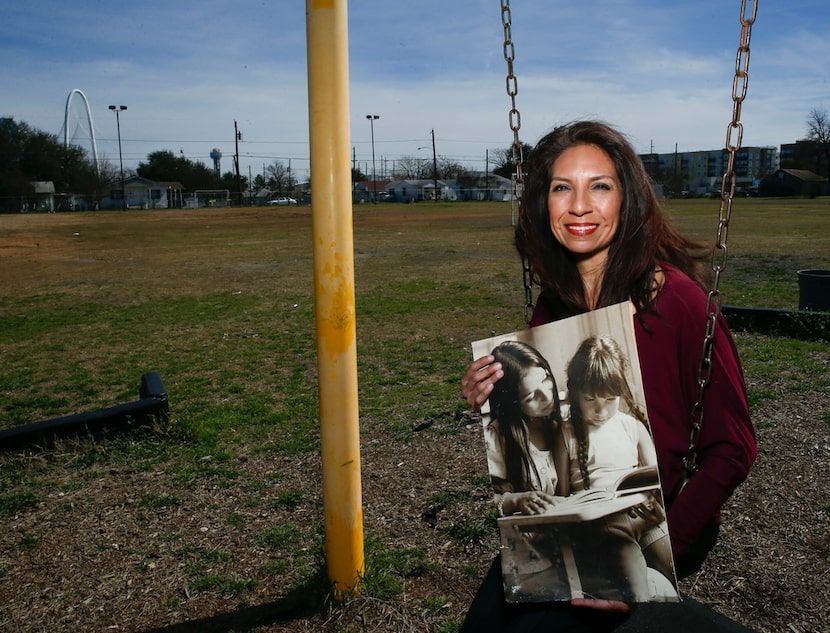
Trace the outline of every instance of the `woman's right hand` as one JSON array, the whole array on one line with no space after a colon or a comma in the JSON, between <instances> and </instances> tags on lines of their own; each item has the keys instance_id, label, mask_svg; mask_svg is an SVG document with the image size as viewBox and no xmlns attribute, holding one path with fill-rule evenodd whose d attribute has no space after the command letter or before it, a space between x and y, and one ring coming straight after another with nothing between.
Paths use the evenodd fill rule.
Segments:
<instances>
[{"instance_id":1,"label":"woman's right hand","mask_svg":"<svg viewBox=\"0 0 830 633\"><path fill-rule=\"evenodd\" d=\"M503 377L504 373L501 364L496 362L492 355L487 355L476 360L469 365L462 379L462 396L475 411L479 411L488 398L493 389L494 383Z\"/></svg>"},{"instance_id":2,"label":"woman's right hand","mask_svg":"<svg viewBox=\"0 0 830 633\"><path fill-rule=\"evenodd\" d=\"M624 613L630 613L636 609L636 605L626 603L621 601L605 600L590 598L576 598L570 601L573 606L585 608L590 608L601 611L606 611Z\"/></svg>"}]
</instances>

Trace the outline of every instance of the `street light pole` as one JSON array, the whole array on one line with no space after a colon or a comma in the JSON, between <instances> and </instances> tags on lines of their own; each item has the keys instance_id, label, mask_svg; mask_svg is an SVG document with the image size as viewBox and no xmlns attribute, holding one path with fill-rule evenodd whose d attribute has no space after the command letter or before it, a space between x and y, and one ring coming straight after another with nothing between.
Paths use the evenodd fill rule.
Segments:
<instances>
[{"instance_id":1,"label":"street light pole","mask_svg":"<svg viewBox=\"0 0 830 633\"><path fill-rule=\"evenodd\" d=\"M433 162L433 174L434 186L435 202L438 203L438 195L437 176L438 172L436 151L435 144L435 140L434 129L431 130L432 140Z\"/></svg>"},{"instance_id":2,"label":"street light pole","mask_svg":"<svg viewBox=\"0 0 830 633\"><path fill-rule=\"evenodd\" d=\"M123 208L126 208L126 201L124 181L123 159L121 142L120 125L120 112L127 111L127 106L123 105L117 107L114 105L109 105L108 108L116 114L119 153L120 171L122 202Z\"/></svg>"},{"instance_id":3,"label":"street light pole","mask_svg":"<svg viewBox=\"0 0 830 633\"><path fill-rule=\"evenodd\" d=\"M370 114L365 117L370 121L371 133L372 157L373 172L372 176L373 182L373 194L372 198L375 205L377 201L376 196L376 180L375 159L374 136L373 127L374 121L380 118L379 115L372 115Z\"/></svg>"}]
</instances>

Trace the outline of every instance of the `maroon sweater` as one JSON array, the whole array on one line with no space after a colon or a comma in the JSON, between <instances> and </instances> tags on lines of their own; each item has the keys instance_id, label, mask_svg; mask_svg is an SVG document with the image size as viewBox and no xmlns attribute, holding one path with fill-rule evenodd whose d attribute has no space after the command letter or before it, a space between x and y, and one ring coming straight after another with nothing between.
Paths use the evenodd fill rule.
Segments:
<instances>
[{"instance_id":1,"label":"maroon sweater","mask_svg":"<svg viewBox=\"0 0 830 633\"><path fill-rule=\"evenodd\" d=\"M705 292L685 274L671 266L663 266L665 281L652 306L654 311L635 319L635 332L649 418L656 446L662 486L667 497L677 490L682 478L682 459L688 453L692 410L699 394L698 374L707 322L707 297ZM745 382L737 350L724 318L720 315L716 329L710 383L705 394L702 429L698 444L700 469L670 507L668 518L672 547L676 555L694 543L712 517L719 517L721 507L746 476L757 455L755 432L749 414ZM535 307L530 326L537 326L554 320L552 311L542 296Z\"/></svg>"}]
</instances>

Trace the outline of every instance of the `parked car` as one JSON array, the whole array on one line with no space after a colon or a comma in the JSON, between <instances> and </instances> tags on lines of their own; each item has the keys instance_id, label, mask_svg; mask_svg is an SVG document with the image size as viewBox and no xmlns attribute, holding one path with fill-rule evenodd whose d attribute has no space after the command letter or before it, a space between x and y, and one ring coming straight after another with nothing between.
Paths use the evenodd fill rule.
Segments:
<instances>
[{"instance_id":1,"label":"parked car","mask_svg":"<svg viewBox=\"0 0 830 633\"><path fill-rule=\"evenodd\" d=\"M297 201L295 199L288 197L279 197L268 201L268 205L288 206L286 205L297 205Z\"/></svg>"}]
</instances>

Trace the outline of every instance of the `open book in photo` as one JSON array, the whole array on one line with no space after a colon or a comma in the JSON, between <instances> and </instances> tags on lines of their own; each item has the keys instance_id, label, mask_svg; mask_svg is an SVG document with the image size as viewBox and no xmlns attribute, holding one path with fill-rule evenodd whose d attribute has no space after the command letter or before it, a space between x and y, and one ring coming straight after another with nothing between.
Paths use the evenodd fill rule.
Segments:
<instances>
[{"instance_id":1,"label":"open book in photo","mask_svg":"<svg viewBox=\"0 0 830 633\"><path fill-rule=\"evenodd\" d=\"M653 503L648 493L659 493L659 480L657 466L641 466L621 475L613 485L607 488L593 488L577 492L563 499L543 513L531 515L517 514L500 518L499 522L505 525L537 525L545 523L584 521L590 521L632 508L642 503Z\"/></svg>"}]
</instances>

